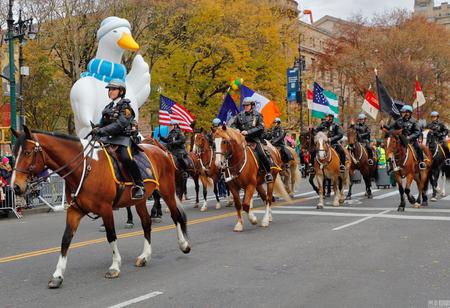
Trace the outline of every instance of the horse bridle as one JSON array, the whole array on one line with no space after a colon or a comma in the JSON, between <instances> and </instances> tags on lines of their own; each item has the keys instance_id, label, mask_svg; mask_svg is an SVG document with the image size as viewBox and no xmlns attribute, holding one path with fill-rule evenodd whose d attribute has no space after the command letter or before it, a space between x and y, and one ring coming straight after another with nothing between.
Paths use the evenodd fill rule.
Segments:
<instances>
[{"instance_id":1,"label":"horse bridle","mask_svg":"<svg viewBox=\"0 0 450 308\"><path fill-rule=\"evenodd\" d=\"M96 140L92 139L83 149L80 153L77 154L74 158L64 165L56 169L44 176L36 177L33 173L36 167L37 158L38 152L41 157L44 168L48 167L47 166L45 157L45 153L40 145L38 140L32 139L33 140L27 139L24 141L34 144L32 163L29 166L27 170L18 168L15 166L13 170L27 175L27 182L30 186L34 186L39 184L43 182L52 175L57 173L65 169L74 162L82 155L83 155L90 145L91 147L88 153L77 165L66 173L60 178L64 179L74 172L81 164L85 162L88 157L90 157L90 164L85 168L89 171L91 170L92 158L93 152L95 145Z\"/></svg>"},{"instance_id":2,"label":"horse bridle","mask_svg":"<svg viewBox=\"0 0 450 308\"><path fill-rule=\"evenodd\" d=\"M237 167L238 167L239 162L236 166L230 166L228 161L232 158L232 154L227 152L226 153L216 151L215 150L216 155L218 154L224 157L224 161L225 163L223 167L222 165L222 169L227 170L230 176L227 181L227 177L226 179L226 183L240 176L247 163L247 145L244 145L244 161L242 165L239 169L237 173L238 174L231 174L230 169ZM228 149L231 147L231 142L225 139L221 141L226 144Z\"/></svg>"},{"instance_id":3,"label":"horse bridle","mask_svg":"<svg viewBox=\"0 0 450 308\"><path fill-rule=\"evenodd\" d=\"M201 146L201 147L197 145L196 146L199 150L196 151L196 153L199 157L199 159L202 169L205 170L209 169L211 166L214 155L213 153L213 149L211 147L210 151L211 151L210 155L210 159L208 164L205 168L201 155L205 153L204 148L203 142Z\"/></svg>"}]
</instances>

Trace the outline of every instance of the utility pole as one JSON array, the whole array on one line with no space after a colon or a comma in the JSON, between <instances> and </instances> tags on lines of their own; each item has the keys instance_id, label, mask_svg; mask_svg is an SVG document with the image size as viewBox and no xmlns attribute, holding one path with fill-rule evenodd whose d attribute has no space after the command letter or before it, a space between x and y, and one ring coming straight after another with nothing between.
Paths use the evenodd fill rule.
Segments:
<instances>
[{"instance_id":1,"label":"utility pole","mask_svg":"<svg viewBox=\"0 0 450 308\"><path fill-rule=\"evenodd\" d=\"M24 107L23 86L24 79L23 77L24 73L23 71L24 67L23 64L24 60L23 55L24 35L22 34L20 35L19 36L19 102L20 100L19 109L19 125L20 131L22 128L24 124L25 126L25 114ZM22 16L22 10L20 10L19 13L19 18L18 23L19 27L22 27L23 23ZM22 32L22 29L19 30Z\"/></svg>"},{"instance_id":2,"label":"utility pole","mask_svg":"<svg viewBox=\"0 0 450 308\"><path fill-rule=\"evenodd\" d=\"M9 0L9 8L7 22L8 32L9 54L9 67L10 95L11 117L11 129L17 129L16 120L16 101L15 78L15 72L14 49L14 23L12 7L13 7L13 0ZM15 141L14 134L13 136L11 141L13 145Z\"/></svg>"},{"instance_id":3,"label":"utility pole","mask_svg":"<svg viewBox=\"0 0 450 308\"><path fill-rule=\"evenodd\" d=\"M297 62L298 66L298 76L299 90L297 93L297 103L299 104L300 108L300 131L302 134L303 130L303 108L302 87L302 72L304 64L303 62L304 62L301 55L301 45L300 47L301 41L301 36L299 33L298 47L299 57Z\"/></svg>"}]
</instances>

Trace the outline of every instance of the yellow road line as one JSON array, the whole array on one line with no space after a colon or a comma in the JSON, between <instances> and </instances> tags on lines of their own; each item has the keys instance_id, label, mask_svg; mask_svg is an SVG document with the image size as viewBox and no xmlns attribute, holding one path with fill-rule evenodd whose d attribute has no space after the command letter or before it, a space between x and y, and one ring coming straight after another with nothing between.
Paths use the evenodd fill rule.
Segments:
<instances>
[{"instance_id":1,"label":"yellow road line","mask_svg":"<svg viewBox=\"0 0 450 308\"><path fill-rule=\"evenodd\" d=\"M0 264L34 257L53 253L60 252L60 246L46 249L32 251L10 256L0 258ZM193 225L222 219L234 216L237 214L235 212L231 212L225 214L217 215L193 220L188 222L188 225ZM70 249L78 248L100 243L107 242L106 237L99 238L75 243L70 244ZM139 231L129 232L117 235L117 239L121 239L139 236L143 235L143 230ZM175 229L175 225L167 225L151 229L153 234L154 233ZM292 201L299 202L305 199L298 199L291 201L284 201L272 206L273 207L285 205L294 202Z\"/></svg>"}]
</instances>

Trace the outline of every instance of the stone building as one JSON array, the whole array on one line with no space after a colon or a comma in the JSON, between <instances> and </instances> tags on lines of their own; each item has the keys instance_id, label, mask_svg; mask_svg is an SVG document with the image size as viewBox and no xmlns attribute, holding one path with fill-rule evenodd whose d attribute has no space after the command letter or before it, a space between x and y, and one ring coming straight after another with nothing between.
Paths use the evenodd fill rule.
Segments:
<instances>
[{"instance_id":1,"label":"stone building","mask_svg":"<svg viewBox=\"0 0 450 308\"><path fill-rule=\"evenodd\" d=\"M415 0L414 7L414 14L418 16L422 16L426 17L428 21L433 22L444 25L448 29L450 29L450 6L448 2L442 2L440 6L435 6L434 0Z\"/></svg>"}]
</instances>

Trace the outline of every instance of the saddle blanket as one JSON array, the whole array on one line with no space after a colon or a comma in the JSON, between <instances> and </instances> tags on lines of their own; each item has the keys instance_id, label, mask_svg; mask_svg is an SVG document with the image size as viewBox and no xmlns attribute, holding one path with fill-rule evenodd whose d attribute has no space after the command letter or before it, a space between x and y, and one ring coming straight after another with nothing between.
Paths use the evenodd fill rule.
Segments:
<instances>
[{"instance_id":1,"label":"saddle blanket","mask_svg":"<svg viewBox=\"0 0 450 308\"><path fill-rule=\"evenodd\" d=\"M117 157L111 148L112 147L106 147L102 145L103 149L108 160L111 171L114 181L118 184L129 186L134 185L131 177L126 171L121 162L119 162ZM142 178L145 184L147 182L152 182L159 186L158 179L154 171L155 171L152 163L148 156L143 152L139 151L132 157L137 164Z\"/></svg>"}]
</instances>

